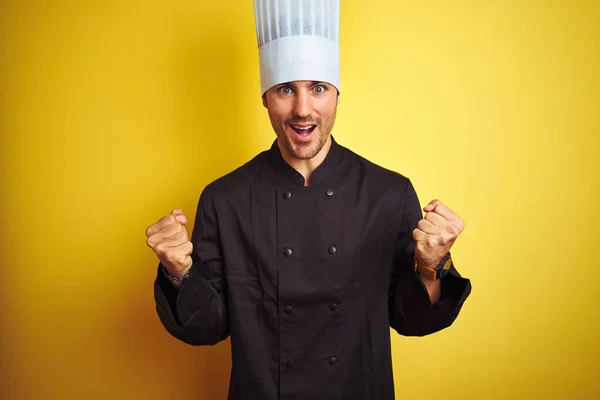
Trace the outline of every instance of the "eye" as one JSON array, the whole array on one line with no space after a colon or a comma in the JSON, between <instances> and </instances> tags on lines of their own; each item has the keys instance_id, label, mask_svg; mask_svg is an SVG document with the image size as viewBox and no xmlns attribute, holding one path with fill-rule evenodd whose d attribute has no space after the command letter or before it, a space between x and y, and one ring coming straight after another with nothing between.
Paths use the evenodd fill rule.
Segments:
<instances>
[{"instance_id":1,"label":"eye","mask_svg":"<svg viewBox=\"0 0 600 400\"><path fill-rule=\"evenodd\" d=\"M313 89L315 93L320 94L324 93L326 89L325 86L321 85L318 85L313 88Z\"/></svg>"},{"instance_id":2,"label":"eye","mask_svg":"<svg viewBox=\"0 0 600 400\"><path fill-rule=\"evenodd\" d=\"M279 92L282 94L287 95L292 93L292 92L291 88L287 86L282 86L284 87L279 88Z\"/></svg>"}]
</instances>

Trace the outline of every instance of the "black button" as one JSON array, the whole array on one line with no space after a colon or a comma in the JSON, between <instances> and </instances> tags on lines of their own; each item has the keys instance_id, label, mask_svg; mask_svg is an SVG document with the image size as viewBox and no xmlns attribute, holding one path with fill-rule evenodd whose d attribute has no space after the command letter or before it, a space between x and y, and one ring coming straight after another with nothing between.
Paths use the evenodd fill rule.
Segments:
<instances>
[{"instance_id":1,"label":"black button","mask_svg":"<svg viewBox=\"0 0 600 400\"><path fill-rule=\"evenodd\" d=\"M331 357L329 360L329 362L332 366L333 365L337 363L337 359L335 357Z\"/></svg>"},{"instance_id":2,"label":"black button","mask_svg":"<svg viewBox=\"0 0 600 400\"><path fill-rule=\"evenodd\" d=\"M332 197L334 193L334 190L332 189L328 189L326 190L326 194L328 197Z\"/></svg>"},{"instance_id":3,"label":"black button","mask_svg":"<svg viewBox=\"0 0 600 400\"><path fill-rule=\"evenodd\" d=\"M290 248L286 248L285 250L284 248L284 254L286 257L290 257L292 254L292 250Z\"/></svg>"},{"instance_id":4,"label":"black button","mask_svg":"<svg viewBox=\"0 0 600 400\"><path fill-rule=\"evenodd\" d=\"M293 360L288 360L286 363L286 365L288 368L293 366L294 362Z\"/></svg>"},{"instance_id":5,"label":"black button","mask_svg":"<svg viewBox=\"0 0 600 400\"><path fill-rule=\"evenodd\" d=\"M292 306L288 306L285 308L285 312L288 314L289 314L293 313L294 309Z\"/></svg>"},{"instance_id":6,"label":"black button","mask_svg":"<svg viewBox=\"0 0 600 400\"><path fill-rule=\"evenodd\" d=\"M338 305L336 303L332 303L329 305L329 309L332 311L334 311L338 309Z\"/></svg>"},{"instance_id":7,"label":"black button","mask_svg":"<svg viewBox=\"0 0 600 400\"><path fill-rule=\"evenodd\" d=\"M332 246L327 249L327 250L330 255L331 255L335 254L337 250L335 246Z\"/></svg>"},{"instance_id":8,"label":"black button","mask_svg":"<svg viewBox=\"0 0 600 400\"><path fill-rule=\"evenodd\" d=\"M283 198L286 199L290 199L292 197L292 193L288 191L284 193L283 194Z\"/></svg>"}]
</instances>

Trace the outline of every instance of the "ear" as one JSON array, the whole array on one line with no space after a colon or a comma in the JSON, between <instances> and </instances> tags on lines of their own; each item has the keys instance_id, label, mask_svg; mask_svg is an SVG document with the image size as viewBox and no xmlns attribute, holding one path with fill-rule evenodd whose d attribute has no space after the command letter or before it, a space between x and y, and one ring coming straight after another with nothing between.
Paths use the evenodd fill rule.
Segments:
<instances>
[{"instance_id":1,"label":"ear","mask_svg":"<svg viewBox=\"0 0 600 400\"><path fill-rule=\"evenodd\" d=\"M267 93L263 94L262 99L263 106L266 108L268 108L267 100L266 98L266 94Z\"/></svg>"},{"instance_id":2,"label":"ear","mask_svg":"<svg viewBox=\"0 0 600 400\"><path fill-rule=\"evenodd\" d=\"M339 104L341 99L340 100L340 95L338 91L337 100L337 104Z\"/></svg>"}]
</instances>

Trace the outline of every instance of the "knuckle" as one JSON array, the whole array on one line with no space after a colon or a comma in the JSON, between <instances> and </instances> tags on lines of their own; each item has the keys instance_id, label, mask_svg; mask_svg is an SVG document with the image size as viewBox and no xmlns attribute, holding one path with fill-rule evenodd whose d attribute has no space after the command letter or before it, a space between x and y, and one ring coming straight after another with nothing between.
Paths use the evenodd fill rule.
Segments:
<instances>
[{"instance_id":1,"label":"knuckle","mask_svg":"<svg viewBox=\"0 0 600 400\"><path fill-rule=\"evenodd\" d=\"M453 237L455 238L459 235L462 230L462 227L456 226L454 228Z\"/></svg>"},{"instance_id":2,"label":"knuckle","mask_svg":"<svg viewBox=\"0 0 600 400\"><path fill-rule=\"evenodd\" d=\"M458 235L462 232L464 225L465 224L460 224L460 226L455 226L455 235L453 236L458 237Z\"/></svg>"},{"instance_id":3,"label":"knuckle","mask_svg":"<svg viewBox=\"0 0 600 400\"><path fill-rule=\"evenodd\" d=\"M159 243L154 246L154 251L158 254L163 256L167 256L168 259L168 254L167 249L163 243Z\"/></svg>"},{"instance_id":4,"label":"knuckle","mask_svg":"<svg viewBox=\"0 0 600 400\"><path fill-rule=\"evenodd\" d=\"M447 225L445 231L446 229L447 234L451 237L455 237L457 234L457 229L459 229L455 226L450 224L451 225Z\"/></svg>"},{"instance_id":5,"label":"knuckle","mask_svg":"<svg viewBox=\"0 0 600 400\"><path fill-rule=\"evenodd\" d=\"M174 216L170 215L167 215L162 218L161 217L161 221L167 225L169 225L175 222L176 221Z\"/></svg>"},{"instance_id":6,"label":"knuckle","mask_svg":"<svg viewBox=\"0 0 600 400\"><path fill-rule=\"evenodd\" d=\"M166 259L172 263L176 263L177 261L178 255L172 251L170 250L166 250L164 255L163 255Z\"/></svg>"}]
</instances>

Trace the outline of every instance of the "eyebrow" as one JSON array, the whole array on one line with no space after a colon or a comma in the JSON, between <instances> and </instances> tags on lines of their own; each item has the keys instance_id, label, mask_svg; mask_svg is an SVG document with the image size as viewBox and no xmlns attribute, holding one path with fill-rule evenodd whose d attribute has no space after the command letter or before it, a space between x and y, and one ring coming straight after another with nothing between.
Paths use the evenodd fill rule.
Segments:
<instances>
[{"instance_id":1,"label":"eyebrow","mask_svg":"<svg viewBox=\"0 0 600 400\"><path fill-rule=\"evenodd\" d=\"M291 82L286 82L282 83L279 85L277 86L293 86L291 87L299 86L293 81L289 81ZM322 84L326 82L318 81L311 81L310 83L305 86L314 86L318 84Z\"/></svg>"}]
</instances>

